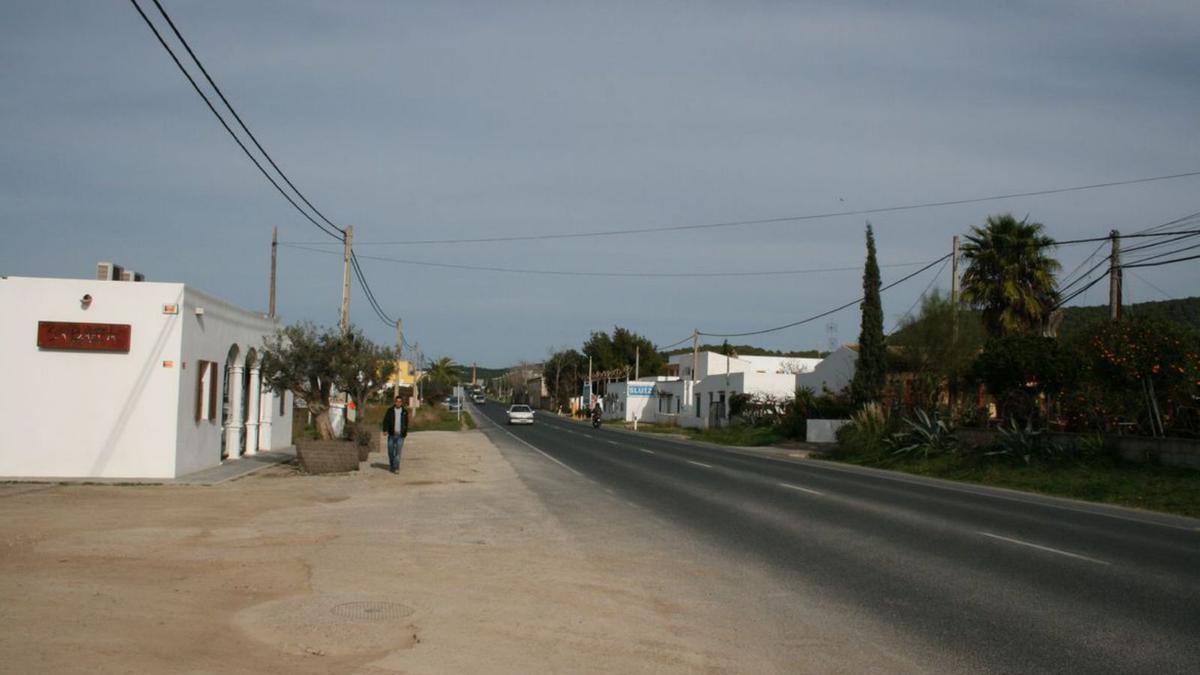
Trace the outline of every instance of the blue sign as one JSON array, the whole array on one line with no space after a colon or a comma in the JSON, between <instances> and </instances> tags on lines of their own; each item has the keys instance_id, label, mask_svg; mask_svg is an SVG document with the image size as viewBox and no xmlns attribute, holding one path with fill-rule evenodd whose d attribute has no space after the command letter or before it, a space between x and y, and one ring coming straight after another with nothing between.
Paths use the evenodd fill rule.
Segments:
<instances>
[{"instance_id":1,"label":"blue sign","mask_svg":"<svg viewBox=\"0 0 1200 675\"><path fill-rule=\"evenodd\" d=\"M651 397L654 393L654 384L645 385L637 384L639 385L630 384L628 390L628 397Z\"/></svg>"}]
</instances>

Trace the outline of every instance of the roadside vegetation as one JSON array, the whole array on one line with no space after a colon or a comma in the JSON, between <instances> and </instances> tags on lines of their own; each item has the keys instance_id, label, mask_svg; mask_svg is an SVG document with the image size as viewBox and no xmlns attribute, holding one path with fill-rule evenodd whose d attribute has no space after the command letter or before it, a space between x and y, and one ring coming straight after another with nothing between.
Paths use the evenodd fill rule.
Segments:
<instances>
[{"instance_id":1,"label":"roadside vegetation","mask_svg":"<svg viewBox=\"0 0 1200 675\"><path fill-rule=\"evenodd\" d=\"M936 293L925 298L919 314L888 339L889 353L879 368L887 385L871 395L855 397L858 401L830 459L918 474L1200 517L1200 471L1159 465L1153 455L1137 463L1124 460L1113 446L1124 435L1200 439L1200 332L1185 323L1129 308L1120 320L1097 320L1061 333L1064 300L1055 277L1061 266L1048 255L1054 244L1041 225L1005 216L989 217L983 227L973 227L963 251L969 265L963 278L965 306L960 307Z\"/></svg>"}]
</instances>

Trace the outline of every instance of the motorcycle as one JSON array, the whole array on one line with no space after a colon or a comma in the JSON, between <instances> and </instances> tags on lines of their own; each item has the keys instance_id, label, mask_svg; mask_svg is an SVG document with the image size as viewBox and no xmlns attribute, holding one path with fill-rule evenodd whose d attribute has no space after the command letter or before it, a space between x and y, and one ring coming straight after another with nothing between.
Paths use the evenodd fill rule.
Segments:
<instances>
[{"instance_id":1,"label":"motorcycle","mask_svg":"<svg viewBox=\"0 0 1200 675\"><path fill-rule=\"evenodd\" d=\"M594 429L599 429L601 425L601 416L593 416L592 421L592 425Z\"/></svg>"}]
</instances>

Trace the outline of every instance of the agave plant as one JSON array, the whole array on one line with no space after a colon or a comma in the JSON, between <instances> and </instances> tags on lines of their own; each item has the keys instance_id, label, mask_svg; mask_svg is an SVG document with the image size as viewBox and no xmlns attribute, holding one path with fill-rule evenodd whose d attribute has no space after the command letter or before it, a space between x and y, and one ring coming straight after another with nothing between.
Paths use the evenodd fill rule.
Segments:
<instances>
[{"instance_id":1,"label":"agave plant","mask_svg":"<svg viewBox=\"0 0 1200 675\"><path fill-rule=\"evenodd\" d=\"M940 418L936 411L931 414L921 409L917 409L912 417L904 417L903 422L907 428L893 435L888 442L893 454L902 455L914 455L920 452L925 460L932 454L940 454L955 450L957 446L957 439L946 421Z\"/></svg>"},{"instance_id":2,"label":"agave plant","mask_svg":"<svg viewBox=\"0 0 1200 675\"><path fill-rule=\"evenodd\" d=\"M1055 459L1063 454L1063 448L1044 436L1044 430L1035 428L1031 418L1022 426L1014 419L1010 420L1008 425L1000 427L998 439L991 450L983 454L987 456L998 456L1022 460L1027 466L1034 458Z\"/></svg>"}]
</instances>

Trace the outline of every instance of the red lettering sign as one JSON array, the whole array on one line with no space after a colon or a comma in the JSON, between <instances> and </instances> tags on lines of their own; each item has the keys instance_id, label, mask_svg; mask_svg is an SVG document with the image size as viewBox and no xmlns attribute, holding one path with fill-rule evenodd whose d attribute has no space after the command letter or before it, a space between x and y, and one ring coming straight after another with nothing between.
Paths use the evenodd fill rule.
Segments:
<instances>
[{"instance_id":1,"label":"red lettering sign","mask_svg":"<svg viewBox=\"0 0 1200 675\"><path fill-rule=\"evenodd\" d=\"M79 323L71 322L38 321L37 345L42 348L49 349L128 352L131 344L131 325L126 324Z\"/></svg>"}]
</instances>

